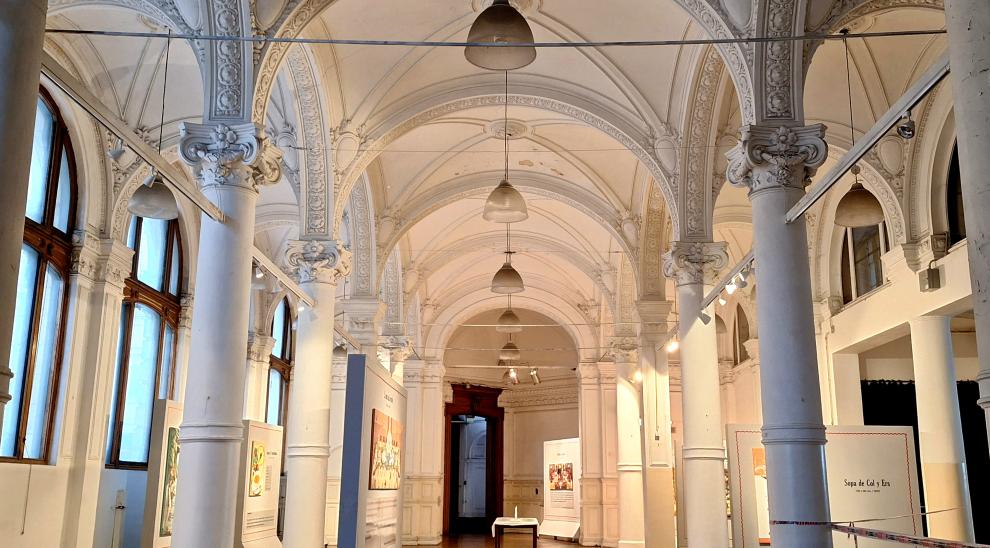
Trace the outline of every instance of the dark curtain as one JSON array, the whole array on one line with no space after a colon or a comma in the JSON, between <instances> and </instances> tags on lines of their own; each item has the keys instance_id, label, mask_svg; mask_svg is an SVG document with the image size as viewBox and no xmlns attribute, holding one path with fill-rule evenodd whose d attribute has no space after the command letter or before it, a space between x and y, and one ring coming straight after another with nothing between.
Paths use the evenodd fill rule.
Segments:
<instances>
[{"instance_id":1,"label":"dark curtain","mask_svg":"<svg viewBox=\"0 0 990 548\"><path fill-rule=\"evenodd\" d=\"M978 384L974 381L962 381L957 383L960 406L961 420L969 478L969 486L977 543L990 543L990 522L983 518L990 515L990 491L987 487L990 483L990 455L988 451L986 425L983 410L977 405L978 395ZM861 382L863 403L864 421L866 425L910 426L914 429L915 445L918 449L917 414L915 383L911 381L865 380ZM921 478L921 508L925 510L923 483Z\"/></svg>"}]
</instances>

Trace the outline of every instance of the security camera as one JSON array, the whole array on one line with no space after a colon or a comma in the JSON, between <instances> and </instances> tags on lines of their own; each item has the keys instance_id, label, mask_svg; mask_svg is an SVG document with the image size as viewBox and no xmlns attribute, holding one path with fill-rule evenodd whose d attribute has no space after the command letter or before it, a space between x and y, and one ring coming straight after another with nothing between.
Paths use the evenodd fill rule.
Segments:
<instances>
[{"instance_id":1,"label":"security camera","mask_svg":"<svg viewBox=\"0 0 990 548\"><path fill-rule=\"evenodd\" d=\"M909 140L914 138L916 134L916 126L915 122L911 117L911 113L909 112L903 114L897 126L897 134L904 139Z\"/></svg>"}]
</instances>

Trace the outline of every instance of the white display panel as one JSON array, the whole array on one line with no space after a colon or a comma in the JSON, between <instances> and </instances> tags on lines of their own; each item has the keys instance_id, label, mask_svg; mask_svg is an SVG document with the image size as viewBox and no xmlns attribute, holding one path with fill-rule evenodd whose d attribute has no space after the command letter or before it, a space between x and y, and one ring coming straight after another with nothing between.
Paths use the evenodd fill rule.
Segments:
<instances>
[{"instance_id":1,"label":"white display panel","mask_svg":"<svg viewBox=\"0 0 990 548\"><path fill-rule=\"evenodd\" d=\"M544 442L543 466L544 519L539 528L539 534L564 538L575 538L580 527L580 481L581 474L580 461L580 440L576 438Z\"/></svg>"},{"instance_id":2,"label":"white display panel","mask_svg":"<svg viewBox=\"0 0 990 548\"><path fill-rule=\"evenodd\" d=\"M142 531L141 544L142 548L170 548L171 542L178 469L178 459L179 451L178 432L182 417L182 406L176 401L159 399L154 402L144 513L145 519Z\"/></svg>"},{"instance_id":3,"label":"white display panel","mask_svg":"<svg viewBox=\"0 0 990 548\"><path fill-rule=\"evenodd\" d=\"M831 518L835 523L880 518L898 518L869 523L872 528L915 535L922 535L917 468L913 432L910 427L876 426L866 427L830 426L826 428L827 443L825 448ZM769 535L769 516L765 474L765 454L759 426L728 425L727 434L734 547L752 548L773 545ZM840 534L834 534L834 548L854 548L856 540ZM858 539L858 548L885 548L884 540Z\"/></svg>"},{"instance_id":4,"label":"white display panel","mask_svg":"<svg viewBox=\"0 0 990 548\"><path fill-rule=\"evenodd\" d=\"M238 496L237 519L235 526L235 546L242 546L246 548L281 548L281 543L277 536L277 524L279 500L281 484L282 454L282 427L261 422L245 420L244 425L245 438L242 444L240 470L243 486Z\"/></svg>"}]
</instances>

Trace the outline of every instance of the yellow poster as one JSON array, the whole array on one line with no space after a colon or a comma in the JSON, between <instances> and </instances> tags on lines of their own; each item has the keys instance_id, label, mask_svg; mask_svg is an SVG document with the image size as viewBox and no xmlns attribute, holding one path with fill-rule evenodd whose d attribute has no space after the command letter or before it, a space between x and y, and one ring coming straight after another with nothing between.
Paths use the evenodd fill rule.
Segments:
<instances>
[{"instance_id":1,"label":"yellow poster","mask_svg":"<svg viewBox=\"0 0 990 548\"><path fill-rule=\"evenodd\" d=\"M264 488L265 469L265 445L259 442L253 440L252 445L250 475L249 497L261 497Z\"/></svg>"},{"instance_id":2,"label":"yellow poster","mask_svg":"<svg viewBox=\"0 0 990 548\"><path fill-rule=\"evenodd\" d=\"M403 438L403 427L401 423L377 409L373 409L372 418L371 454L369 486L369 490L395 490L399 489L401 477L401 458Z\"/></svg>"}]
</instances>

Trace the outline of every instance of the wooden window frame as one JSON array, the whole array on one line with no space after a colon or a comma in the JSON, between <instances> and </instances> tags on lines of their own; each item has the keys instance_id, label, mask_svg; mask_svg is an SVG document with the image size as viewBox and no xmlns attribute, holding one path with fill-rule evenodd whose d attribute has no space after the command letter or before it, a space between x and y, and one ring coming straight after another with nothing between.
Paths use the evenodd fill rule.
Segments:
<instances>
[{"instance_id":1,"label":"wooden window frame","mask_svg":"<svg viewBox=\"0 0 990 548\"><path fill-rule=\"evenodd\" d=\"M858 285L856 250L855 242L853 238L853 228L843 227L842 250L843 256L840 261L841 284L848 284L851 298L847 300L843 289L843 304L847 305L884 286L884 272L882 260L883 255L889 251L889 244L886 221L877 224L879 244L877 259L879 266L880 280L876 286L866 291L861 291Z\"/></svg>"},{"instance_id":2,"label":"wooden window frame","mask_svg":"<svg viewBox=\"0 0 990 548\"><path fill-rule=\"evenodd\" d=\"M168 292L171 282L172 260L178 260L179 283L177 293L181 295L181 276L183 264L183 255L178 220L169 221L166 234L163 266L162 291L157 290L137 279L139 257L141 250L141 235L144 218L135 218L134 252L131 274L124 282L123 309L129 310L125 317L122 313L121 321L128 323L121 331L122 341L117 365L117 383L113 388L115 396L114 420L110 430L110 447L105 464L106 468L138 470L147 470L148 463L121 460L120 454L124 413L126 402L126 392L134 314L137 304L147 306L159 315L160 326L158 338L153 400L158 399L164 370L163 363L165 352L166 327L170 327L174 334L170 356L173 361L167 390L169 399L174 397L178 339L178 325L181 312L181 297ZM178 257L173 257L173 249L179 249ZM172 244L178 242L178 247Z\"/></svg>"},{"instance_id":3,"label":"wooden window frame","mask_svg":"<svg viewBox=\"0 0 990 548\"><path fill-rule=\"evenodd\" d=\"M36 273L24 372L24 382L19 409L5 407L5 413L18 413L17 430L13 456L0 457L0 462L39 464L50 464L50 457L63 358L65 353L65 337L67 330L68 300L72 245L71 233L75 226L77 190L75 158L68 129L54 100L45 88L40 88L39 99L45 104L54 119L45 194L45 205L43 222L39 223L25 216L23 243L37 251L39 260ZM62 278L63 286L55 337L54 362L48 404L45 411L44 436L39 459L23 457L28 418L25 410L30 409L38 347L38 340L41 316L38 312L44 300L44 284L48 266L53 266ZM69 178L69 211L66 233L55 227L54 217L63 150L65 152Z\"/></svg>"},{"instance_id":4,"label":"wooden window frame","mask_svg":"<svg viewBox=\"0 0 990 548\"><path fill-rule=\"evenodd\" d=\"M285 319L281 336L282 346L281 355L270 354L270 368L276 370L282 378L283 386L281 404L279 412L279 423L283 428L287 425L288 417L288 403L291 381L292 362L294 354L295 333L292 324L294 320L291 313L291 308L287 299L283 298L279 303L277 307L284 307ZM270 397L270 385L266 376L265 421L267 419ZM274 316L270 328L274 338Z\"/></svg>"}]
</instances>

